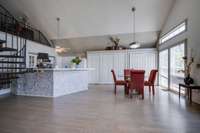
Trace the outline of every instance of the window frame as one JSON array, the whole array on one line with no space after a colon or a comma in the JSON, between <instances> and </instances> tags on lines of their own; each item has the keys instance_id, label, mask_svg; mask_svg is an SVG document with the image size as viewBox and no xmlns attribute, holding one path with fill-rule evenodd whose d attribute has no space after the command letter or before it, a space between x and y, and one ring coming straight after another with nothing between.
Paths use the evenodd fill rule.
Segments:
<instances>
[{"instance_id":1,"label":"window frame","mask_svg":"<svg viewBox=\"0 0 200 133\"><path fill-rule=\"evenodd\" d=\"M160 52L165 51L163 50L168 50L168 86L167 90L172 91L172 92L174 91L170 88L171 80L170 74L171 72L171 67L170 69L171 63L170 62L171 58L170 55L171 57L170 49L179 45L183 43L184 43L185 51L185 53L184 51L186 58L188 55L188 39L186 39L188 38L184 39L175 43L173 43L173 44L162 49L160 49L158 53L159 53L159 59L160 57ZM160 86L160 81L158 81L159 83ZM160 61L159 64L157 65L160 65ZM160 78L159 76L158 80ZM175 93L177 93L176 91Z\"/></svg>"},{"instance_id":2,"label":"window frame","mask_svg":"<svg viewBox=\"0 0 200 133\"><path fill-rule=\"evenodd\" d=\"M166 33L159 38L159 45L161 45L173 39L178 36L179 36L184 33L188 31L188 19L186 19L180 23L179 24L175 26ZM177 28L183 24L185 23L185 30L176 35L169 39L163 42L161 42L162 39L171 34L177 30L179 30Z\"/></svg>"}]
</instances>

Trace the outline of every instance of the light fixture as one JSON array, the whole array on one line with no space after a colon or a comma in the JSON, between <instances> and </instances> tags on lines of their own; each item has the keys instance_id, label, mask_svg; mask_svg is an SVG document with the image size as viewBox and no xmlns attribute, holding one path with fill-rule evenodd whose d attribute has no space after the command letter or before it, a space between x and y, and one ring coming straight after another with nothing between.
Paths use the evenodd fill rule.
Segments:
<instances>
[{"instance_id":1,"label":"light fixture","mask_svg":"<svg viewBox=\"0 0 200 133\"><path fill-rule=\"evenodd\" d=\"M58 45L61 45L57 43L60 41L58 41L60 38L60 18L58 18L60 17L56 18L57 24L57 42L56 40L57 47L56 45L55 50L58 54L62 54L65 53L71 49L69 48L65 48Z\"/></svg>"},{"instance_id":2,"label":"light fixture","mask_svg":"<svg viewBox=\"0 0 200 133\"><path fill-rule=\"evenodd\" d=\"M135 49L140 47L141 46L140 43L134 42L130 44L129 45L129 46L131 49Z\"/></svg>"},{"instance_id":3,"label":"light fixture","mask_svg":"<svg viewBox=\"0 0 200 133\"><path fill-rule=\"evenodd\" d=\"M138 42L136 42L136 38L135 25L136 25L135 22L136 24L135 19L135 14L136 8L134 7L132 8L133 16L133 42L129 44L129 46L131 49L135 49L140 47L142 45Z\"/></svg>"}]
</instances>

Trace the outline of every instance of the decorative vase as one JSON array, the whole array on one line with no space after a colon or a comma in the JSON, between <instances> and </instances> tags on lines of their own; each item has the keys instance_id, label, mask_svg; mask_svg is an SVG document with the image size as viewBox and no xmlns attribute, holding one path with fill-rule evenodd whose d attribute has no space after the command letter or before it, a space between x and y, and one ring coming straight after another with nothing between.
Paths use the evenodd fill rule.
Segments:
<instances>
[{"instance_id":1,"label":"decorative vase","mask_svg":"<svg viewBox=\"0 0 200 133\"><path fill-rule=\"evenodd\" d=\"M194 83L194 81L190 76L189 74L187 77L185 77L184 81L186 85L189 85Z\"/></svg>"},{"instance_id":2,"label":"decorative vase","mask_svg":"<svg viewBox=\"0 0 200 133\"><path fill-rule=\"evenodd\" d=\"M74 63L72 63L71 68L74 69L76 68L76 64Z\"/></svg>"},{"instance_id":3,"label":"decorative vase","mask_svg":"<svg viewBox=\"0 0 200 133\"><path fill-rule=\"evenodd\" d=\"M76 64L76 68L80 68L80 65L78 64Z\"/></svg>"}]
</instances>

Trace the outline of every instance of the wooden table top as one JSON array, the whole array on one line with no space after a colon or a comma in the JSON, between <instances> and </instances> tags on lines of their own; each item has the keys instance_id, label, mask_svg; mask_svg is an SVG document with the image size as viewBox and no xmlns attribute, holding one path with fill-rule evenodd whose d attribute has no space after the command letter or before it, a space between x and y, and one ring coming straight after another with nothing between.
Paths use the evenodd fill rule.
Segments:
<instances>
[{"instance_id":1,"label":"wooden table top","mask_svg":"<svg viewBox=\"0 0 200 133\"><path fill-rule=\"evenodd\" d=\"M200 86L193 84L189 85L183 84L179 84L179 86L180 86L191 89L200 89Z\"/></svg>"}]
</instances>

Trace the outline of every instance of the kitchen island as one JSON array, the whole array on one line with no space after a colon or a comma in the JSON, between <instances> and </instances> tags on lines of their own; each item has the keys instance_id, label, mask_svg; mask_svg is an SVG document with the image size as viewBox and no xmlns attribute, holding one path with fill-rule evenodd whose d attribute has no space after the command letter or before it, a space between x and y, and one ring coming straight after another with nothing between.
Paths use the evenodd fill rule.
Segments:
<instances>
[{"instance_id":1,"label":"kitchen island","mask_svg":"<svg viewBox=\"0 0 200 133\"><path fill-rule=\"evenodd\" d=\"M36 69L36 72L32 73L28 73L21 75L21 76L17 81L17 87L15 87L14 92L16 95L29 96L49 97L57 97L82 91L88 90L88 71L93 70L90 68L78 68L74 69L70 68L56 68L54 69Z\"/></svg>"}]
</instances>

